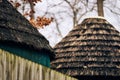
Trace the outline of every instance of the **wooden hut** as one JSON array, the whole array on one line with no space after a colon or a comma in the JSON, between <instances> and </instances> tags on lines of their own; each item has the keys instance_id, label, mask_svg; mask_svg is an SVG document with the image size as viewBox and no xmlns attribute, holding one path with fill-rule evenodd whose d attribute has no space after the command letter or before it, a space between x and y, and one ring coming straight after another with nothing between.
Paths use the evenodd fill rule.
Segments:
<instances>
[{"instance_id":1,"label":"wooden hut","mask_svg":"<svg viewBox=\"0 0 120 80\"><path fill-rule=\"evenodd\" d=\"M0 48L8 51L14 54L28 59L36 62L49 67L50 65L50 57L51 59L53 58L52 49L49 45L49 43L37 30L18 12L16 10L11 4L6 1L8 0L3 0L2 4L1 2L0 5ZM29 56L30 55L32 56Z\"/></svg>"},{"instance_id":2,"label":"wooden hut","mask_svg":"<svg viewBox=\"0 0 120 80\"><path fill-rule=\"evenodd\" d=\"M0 3L0 80L60 80L76 80L75 78L71 78L71 77L60 73L53 70L49 69L50 65L50 59L51 61L54 57L53 51L51 47L49 46L49 42L33 27L15 8L6 0L2 0Z\"/></svg>"},{"instance_id":3,"label":"wooden hut","mask_svg":"<svg viewBox=\"0 0 120 80\"><path fill-rule=\"evenodd\" d=\"M96 80L100 78L107 79L107 78L114 79L118 76L120 76L120 34L108 21L103 18L99 18L95 17L97 18L87 18L79 25L73 28L66 37L63 38L54 48L56 55L55 60L51 62L52 66L52 68L59 71L63 73L77 78L81 80Z\"/></svg>"}]
</instances>

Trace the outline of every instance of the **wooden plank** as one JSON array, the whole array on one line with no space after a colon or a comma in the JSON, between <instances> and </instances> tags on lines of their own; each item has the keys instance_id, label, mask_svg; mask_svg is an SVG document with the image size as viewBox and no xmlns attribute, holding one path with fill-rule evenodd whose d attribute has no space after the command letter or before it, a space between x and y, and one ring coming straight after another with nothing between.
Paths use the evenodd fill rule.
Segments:
<instances>
[{"instance_id":1,"label":"wooden plank","mask_svg":"<svg viewBox=\"0 0 120 80\"><path fill-rule=\"evenodd\" d=\"M2 64L2 58L4 57L2 53L3 53L1 49L0 51L0 72L1 70L0 75L0 80L3 80L4 79L2 75L2 67L3 69Z\"/></svg>"},{"instance_id":2,"label":"wooden plank","mask_svg":"<svg viewBox=\"0 0 120 80\"><path fill-rule=\"evenodd\" d=\"M56 71L52 70L51 69L36 63L30 61L26 59L19 57L8 52L0 49L0 80L78 80L76 79L71 77L63 74Z\"/></svg>"}]
</instances>

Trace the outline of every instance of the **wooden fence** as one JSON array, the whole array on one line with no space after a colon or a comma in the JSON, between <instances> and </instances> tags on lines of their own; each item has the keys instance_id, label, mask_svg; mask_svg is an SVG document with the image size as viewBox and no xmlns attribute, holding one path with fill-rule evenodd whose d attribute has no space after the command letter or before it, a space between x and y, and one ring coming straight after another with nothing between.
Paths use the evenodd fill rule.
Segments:
<instances>
[{"instance_id":1,"label":"wooden fence","mask_svg":"<svg viewBox=\"0 0 120 80\"><path fill-rule=\"evenodd\" d=\"M51 70L51 69L36 63L30 61L26 59L19 57L8 52L1 49L0 50L0 80L78 80L76 79L71 77L60 73L55 71L56 70Z\"/></svg>"}]
</instances>

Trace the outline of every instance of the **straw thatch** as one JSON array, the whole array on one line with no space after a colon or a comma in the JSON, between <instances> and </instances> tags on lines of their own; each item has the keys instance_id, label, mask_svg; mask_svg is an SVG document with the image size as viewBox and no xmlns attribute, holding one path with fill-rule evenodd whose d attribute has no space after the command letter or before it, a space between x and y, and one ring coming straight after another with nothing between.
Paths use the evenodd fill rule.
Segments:
<instances>
[{"instance_id":1,"label":"straw thatch","mask_svg":"<svg viewBox=\"0 0 120 80\"><path fill-rule=\"evenodd\" d=\"M28 60L12 54L11 53L4 50L0 49L0 80L78 80L76 79L71 77L60 73L53 70L49 68L36 63L32 62Z\"/></svg>"},{"instance_id":2,"label":"straw thatch","mask_svg":"<svg viewBox=\"0 0 120 80\"><path fill-rule=\"evenodd\" d=\"M62 39L62 41L57 44L54 49L56 53L56 55L55 60L51 63L53 68L63 73L73 76L77 77L80 76L98 76L96 75L105 76L120 76L120 34L109 22L104 19L100 18L87 18L79 25L73 28L73 30L69 32L69 33L66 37Z\"/></svg>"},{"instance_id":3,"label":"straw thatch","mask_svg":"<svg viewBox=\"0 0 120 80\"><path fill-rule=\"evenodd\" d=\"M28 47L34 50L39 50L39 51L43 50L48 51L48 52L51 57L54 56L51 51L52 51L52 49L49 45L49 42L37 31L38 30L34 28L29 22L30 21L27 21L15 8L6 0L2 0L4 1L0 2L0 43L5 43L11 45L19 45L19 46L21 45L28 48Z\"/></svg>"}]
</instances>

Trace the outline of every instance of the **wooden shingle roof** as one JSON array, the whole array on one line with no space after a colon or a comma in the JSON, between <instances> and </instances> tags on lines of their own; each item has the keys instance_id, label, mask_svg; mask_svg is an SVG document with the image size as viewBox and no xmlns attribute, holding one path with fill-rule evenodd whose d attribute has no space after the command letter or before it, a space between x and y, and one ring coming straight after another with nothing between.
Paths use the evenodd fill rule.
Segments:
<instances>
[{"instance_id":1,"label":"wooden shingle roof","mask_svg":"<svg viewBox=\"0 0 120 80\"><path fill-rule=\"evenodd\" d=\"M55 60L51 62L52 66L52 68L57 70L68 75L73 76L92 76L101 75L116 76L120 76L120 34L107 20L100 18L87 18L79 25L73 28L66 37L61 40L54 48L56 55Z\"/></svg>"},{"instance_id":2,"label":"wooden shingle roof","mask_svg":"<svg viewBox=\"0 0 120 80\"><path fill-rule=\"evenodd\" d=\"M45 37L40 34L37 29L32 26L27 19L20 14L7 0L2 0L2 2L0 2L0 43L6 43L14 45L13 44L25 45L22 47L26 46L31 48L32 49L41 51L42 50L48 51L48 52L51 57L55 55L52 54L52 50L53 51Z\"/></svg>"}]
</instances>

